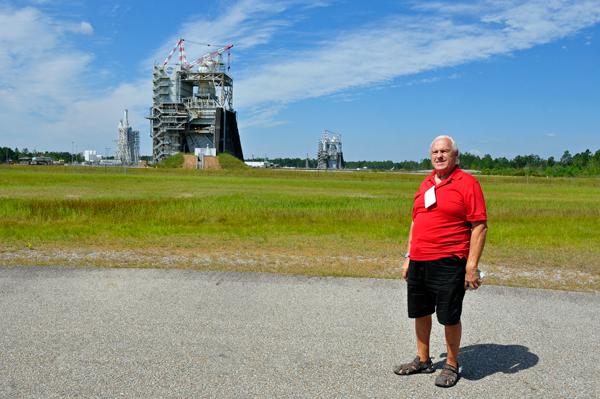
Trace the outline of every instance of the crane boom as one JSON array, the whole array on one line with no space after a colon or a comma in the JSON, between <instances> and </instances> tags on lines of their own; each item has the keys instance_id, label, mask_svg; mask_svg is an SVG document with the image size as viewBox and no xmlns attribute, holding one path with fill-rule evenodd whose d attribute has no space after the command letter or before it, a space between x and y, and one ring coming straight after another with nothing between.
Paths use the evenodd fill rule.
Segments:
<instances>
[{"instance_id":1,"label":"crane boom","mask_svg":"<svg viewBox=\"0 0 600 399\"><path fill-rule=\"evenodd\" d=\"M179 51L180 55L179 60L181 64L187 67L188 65L183 43L185 39L181 38L177 43L165 61L164 60L163 66L165 66L172 56L175 51L179 46Z\"/></svg>"},{"instance_id":2,"label":"crane boom","mask_svg":"<svg viewBox=\"0 0 600 399\"><path fill-rule=\"evenodd\" d=\"M186 69L190 69L197 65L217 56L230 49L234 46L233 45L229 45L229 46L224 47L214 51L201 57L194 61L189 64L186 64Z\"/></svg>"},{"instance_id":3,"label":"crane boom","mask_svg":"<svg viewBox=\"0 0 600 399\"><path fill-rule=\"evenodd\" d=\"M181 37L174 47L165 61L164 60L163 66L166 66L168 62L171 58L173 54L179 46L179 58L180 64L184 66L187 69L191 69L195 66L215 57L232 48L233 45L226 46L214 51L207 54L201 57L189 64L187 62L187 58L185 53L184 46L183 42L186 41Z\"/></svg>"}]
</instances>

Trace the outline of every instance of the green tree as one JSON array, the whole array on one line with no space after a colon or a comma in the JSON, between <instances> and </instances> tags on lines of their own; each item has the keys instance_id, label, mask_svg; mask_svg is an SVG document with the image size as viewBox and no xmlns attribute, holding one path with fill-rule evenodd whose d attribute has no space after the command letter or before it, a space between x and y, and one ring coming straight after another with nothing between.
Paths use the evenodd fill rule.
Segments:
<instances>
[{"instance_id":1,"label":"green tree","mask_svg":"<svg viewBox=\"0 0 600 399\"><path fill-rule=\"evenodd\" d=\"M566 150L562 156L560 160L560 162L564 167L572 165L573 159L573 158L568 150Z\"/></svg>"}]
</instances>

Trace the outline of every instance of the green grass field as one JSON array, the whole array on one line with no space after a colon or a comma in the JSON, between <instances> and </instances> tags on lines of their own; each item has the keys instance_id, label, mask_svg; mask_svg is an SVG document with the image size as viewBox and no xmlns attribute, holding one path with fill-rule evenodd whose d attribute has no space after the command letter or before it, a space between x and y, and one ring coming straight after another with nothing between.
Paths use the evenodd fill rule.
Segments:
<instances>
[{"instance_id":1,"label":"green grass field","mask_svg":"<svg viewBox=\"0 0 600 399\"><path fill-rule=\"evenodd\" d=\"M414 194L424 176L416 174L361 172L326 172L282 170L237 170L205 171L173 169L95 168L52 166L29 167L4 165L0 170L0 265L21 265L25 264L208 269L387 278L400 278ZM489 273L485 283L492 284L587 291L600 291L600 237L597 232L600 219L600 191L596 178L582 179L507 178L484 176L481 181L488 207L489 234L480 267Z\"/></svg>"}]
</instances>

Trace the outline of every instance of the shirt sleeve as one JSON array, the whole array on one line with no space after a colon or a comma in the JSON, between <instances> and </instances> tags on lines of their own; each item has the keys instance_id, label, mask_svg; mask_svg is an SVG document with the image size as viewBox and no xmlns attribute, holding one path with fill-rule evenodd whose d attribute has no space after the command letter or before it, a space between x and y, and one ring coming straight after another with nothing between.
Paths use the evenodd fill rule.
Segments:
<instances>
[{"instance_id":1,"label":"shirt sleeve","mask_svg":"<svg viewBox=\"0 0 600 399\"><path fill-rule=\"evenodd\" d=\"M466 192L465 199L466 216L468 221L487 221L487 215L485 202L482 190L480 185L477 181L470 185Z\"/></svg>"}]
</instances>

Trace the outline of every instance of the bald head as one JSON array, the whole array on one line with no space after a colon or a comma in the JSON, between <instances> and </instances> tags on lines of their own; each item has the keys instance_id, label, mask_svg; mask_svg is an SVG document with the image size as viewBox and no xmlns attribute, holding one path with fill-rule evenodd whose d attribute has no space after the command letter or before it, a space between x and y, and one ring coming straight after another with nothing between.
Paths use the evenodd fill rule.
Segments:
<instances>
[{"instance_id":1,"label":"bald head","mask_svg":"<svg viewBox=\"0 0 600 399\"><path fill-rule=\"evenodd\" d=\"M459 151L455 141L449 136L438 136L432 143L430 147L431 162L437 176L441 178L451 173L458 162Z\"/></svg>"},{"instance_id":2,"label":"bald head","mask_svg":"<svg viewBox=\"0 0 600 399\"><path fill-rule=\"evenodd\" d=\"M436 141L441 139L445 139L449 140L451 148L456 154L457 158L459 157L460 153L458 146L455 140L450 136L444 135L440 135L434 139L430 146L430 151Z\"/></svg>"}]
</instances>

